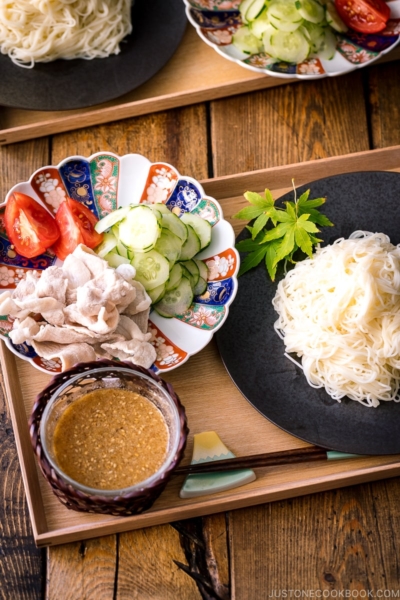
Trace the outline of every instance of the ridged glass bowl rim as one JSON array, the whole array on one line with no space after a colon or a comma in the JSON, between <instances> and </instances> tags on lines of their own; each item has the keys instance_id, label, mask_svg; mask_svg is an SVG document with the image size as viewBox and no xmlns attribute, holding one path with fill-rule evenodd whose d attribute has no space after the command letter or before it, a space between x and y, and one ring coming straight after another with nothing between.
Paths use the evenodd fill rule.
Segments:
<instances>
[{"instance_id":1,"label":"ridged glass bowl rim","mask_svg":"<svg viewBox=\"0 0 400 600\"><path fill-rule=\"evenodd\" d=\"M172 462L175 458L179 445L182 434L179 411L173 399L167 391L156 381L149 376L145 374L130 368L115 366L117 367L101 367L80 373L72 377L57 389L50 398L43 413L40 423L40 435L42 448L47 460L58 476L73 488L85 493L90 496L104 496L108 497L121 496L126 496L138 491L146 490L162 479L163 474L167 471ZM129 375L136 375L146 380L158 388L159 392L166 398L172 409L177 433L172 447L169 452L167 458L159 469L150 477L132 486L114 490L106 490L88 487L69 477L52 459L48 451L47 438L45 431L45 427L49 413L58 397L69 387L75 382L83 377L87 378L94 374L111 372L116 371Z\"/></svg>"}]
</instances>

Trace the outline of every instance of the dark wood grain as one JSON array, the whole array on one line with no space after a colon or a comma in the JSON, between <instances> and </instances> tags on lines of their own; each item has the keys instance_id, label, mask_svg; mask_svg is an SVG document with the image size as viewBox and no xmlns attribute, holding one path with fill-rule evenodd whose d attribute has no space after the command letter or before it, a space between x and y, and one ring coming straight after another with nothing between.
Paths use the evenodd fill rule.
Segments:
<instances>
[{"instance_id":1,"label":"dark wood grain","mask_svg":"<svg viewBox=\"0 0 400 600\"><path fill-rule=\"evenodd\" d=\"M344 154L357 151L368 150L369 146L363 83L361 71L343 77L326 79L315 82L306 82L293 86L284 86L211 103L211 124L214 176L218 176Z\"/></svg>"},{"instance_id":2,"label":"dark wood grain","mask_svg":"<svg viewBox=\"0 0 400 600\"><path fill-rule=\"evenodd\" d=\"M167 526L154 527L127 533L120 535L119 548L119 562L116 600L151 600L159 598L163 600L200 600L201 596L194 580L190 577L176 563L186 563L185 555L180 543L179 534L172 526Z\"/></svg>"},{"instance_id":3,"label":"dark wood grain","mask_svg":"<svg viewBox=\"0 0 400 600\"><path fill-rule=\"evenodd\" d=\"M231 515L230 532L234 599L258 600L271 597L283 590L357 590L366 594L370 589L376 594L377 590L398 590L400 585L400 553L397 541L400 525L400 486L398 480L389 480L385 482L354 487L261 506L254 509L237 511Z\"/></svg>"},{"instance_id":4,"label":"dark wood grain","mask_svg":"<svg viewBox=\"0 0 400 600\"><path fill-rule=\"evenodd\" d=\"M8 407L1 388L0 393L0 598L4 600L35 600L41 598L44 587L44 564L42 552L37 549L34 543L23 484L19 465ZM9 188L19 181L28 179L33 170L48 162L48 141L44 140L24 143L9 147L0 148L0 197L2 201Z\"/></svg>"},{"instance_id":5,"label":"dark wood grain","mask_svg":"<svg viewBox=\"0 0 400 600\"><path fill-rule=\"evenodd\" d=\"M116 582L117 566L117 536L106 536L101 538L84 542L63 545L51 548L47 552L47 577L46 600L73 600L77 599L94 600L113 600Z\"/></svg>"},{"instance_id":6,"label":"dark wood grain","mask_svg":"<svg viewBox=\"0 0 400 600\"><path fill-rule=\"evenodd\" d=\"M372 148L380 148L400 144L400 105L399 101L400 93L400 61L395 63L382 65L380 67L371 67L367 72L368 82L371 135Z\"/></svg>"},{"instance_id":7,"label":"dark wood grain","mask_svg":"<svg viewBox=\"0 0 400 600\"><path fill-rule=\"evenodd\" d=\"M153 162L166 161L173 165L183 174L188 174L197 179L208 178L207 139L206 105L196 105L196 106L164 112L114 123L57 135L53 137L52 154L52 160L55 165L68 155L77 154L86 156L99 151L111 151L121 155L129 153L138 153L143 155Z\"/></svg>"}]
</instances>

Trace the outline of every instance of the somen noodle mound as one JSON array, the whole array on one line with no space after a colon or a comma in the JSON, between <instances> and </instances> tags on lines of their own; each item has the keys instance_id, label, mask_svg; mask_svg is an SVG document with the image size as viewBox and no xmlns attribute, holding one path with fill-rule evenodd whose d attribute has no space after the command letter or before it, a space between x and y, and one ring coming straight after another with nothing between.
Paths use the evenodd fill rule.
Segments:
<instances>
[{"instance_id":1,"label":"somen noodle mound","mask_svg":"<svg viewBox=\"0 0 400 600\"><path fill-rule=\"evenodd\" d=\"M301 358L301 365L309 384L317 388L325 387L328 394L337 401L346 396L367 406L378 406L381 401L400 400L400 246L394 246L385 234L356 231L347 239L340 239L330 246L319 248L313 257L298 263L279 284L272 303L279 316L274 328L283 339L287 353L294 353Z\"/></svg>"},{"instance_id":2,"label":"somen noodle mound","mask_svg":"<svg viewBox=\"0 0 400 600\"><path fill-rule=\"evenodd\" d=\"M86 59L103 58L120 52L119 42L132 31L130 15L132 0L12 0L0 0L0 49L2 54L8 54L14 63L22 67L32 68L36 62L49 62L60 58L65 59L81 58Z\"/></svg>"}]
</instances>

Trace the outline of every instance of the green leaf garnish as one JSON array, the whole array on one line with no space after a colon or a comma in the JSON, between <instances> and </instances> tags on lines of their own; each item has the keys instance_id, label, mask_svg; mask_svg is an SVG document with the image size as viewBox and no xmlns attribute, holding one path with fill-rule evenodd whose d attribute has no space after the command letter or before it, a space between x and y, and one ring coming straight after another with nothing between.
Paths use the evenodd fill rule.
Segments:
<instances>
[{"instance_id":1,"label":"green leaf garnish","mask_svg":"<svg viewBox=\"0 0 400 600\"><path fill-rule=\"evenodd\" d=\"M274 282L279 261L296 263L299 259L298 254L312 257L313 247L322 241L316 234L320 231L317 226L333 226L330 220L317 209L325 203L326 198L309 199L310 190L305 191L297 200L296 191L294 187L294 201L285 202L285 208L277 207L270 191L266 188L264 196L254 192L247 192L243 195L250 204L238 212L234 217L240 219L250 219L254 222L247 227L252 239L243 240L237 243L236 247L239 251L248 253L242 262L239 272L239 276L260 264L264 258L266 267L272 281Z\"/></svg>"}]
</instances>

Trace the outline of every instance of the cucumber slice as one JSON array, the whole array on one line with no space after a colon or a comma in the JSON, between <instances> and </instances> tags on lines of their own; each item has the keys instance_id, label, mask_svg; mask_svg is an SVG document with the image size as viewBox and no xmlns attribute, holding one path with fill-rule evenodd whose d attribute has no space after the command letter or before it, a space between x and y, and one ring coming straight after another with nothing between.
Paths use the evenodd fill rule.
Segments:
<instances>
[{"instance_id":1,"label":"cucumber slice","mask_svg":"<svg viewBox=\"0 0 400 600\"><path fill-rule=\"evenodd\" d=\"M241 13L242 19L242 21L246 23L246 15L249 8L253 2L255 0L242 0L241 4L239 5L239 9Z\"/></svg>"},{"instance_id":2,"label":"cucumber slice","mask_svg":"<svg viewBox=\"0 0 400 600\"><path fill-rule=\"evenodd\" d=\"M317 24L323 22L325 17L325 12L323 7L319 3L314 0L296 0L296 6L298 6L298 11L302 18L309 22Z\"/></svg>"},{"instance_id":3,"label":"cucumber slice","mask_svg":"<svg viewBox=\"0 0 400 600\"><path fill-rule=\"evenodd\" d=\"M161 285L147 292L152 301L152 305L153 304L159 301L164 295L166 287L165 284L161 284Z\"/></svg>"},{"instance_id":4,"label":"cucumber slice","mask_svg":"<svg viewBox=\"0 0 400 600\"><path fill-rule=\"evenodd\" d=\"M154 305L154 309L162 316L167 317L171 317L184 314L189 308L193 300L193 292L187 277L183 277L178 287L165 293L162 299Z\"/></svg>"},{"instance_id":5,"label":"cucumber slice","mask_svg":"<svg viewBox=\"0 0 400 600\"><path fill-rule=\"evenodd\" d=\"M327 22L332 28L341 33L345 33L348 29L347 27L340 17L337 11L333 2L329 1L326 6L326 18Z\"/></svg>"},{"instance_id":6,"label":"cucumber slice","mask_svg":"<svg viewBox=\"0 0 400 600\"><path fill-rule=\"evenodd\" d=\"M145 205L138 205L131 208L127 215L119 224L119 240L127 247L135 252L145 252L154 248L161 231L157 218L150 208Z\"/></svg>"},{"instance_id":7,"label":"cucumber slice","mask_svg":"<svg viewBox=\"0 0 400 600\"><path fill-rule=\"evenodd\" d=\"M99 233L102 233L117 223L124 219L129 212L131 207L127 206L128 207L122 207L110 213L97 222L95 226L95 230Z\"/></svg>"},{"instance_id":8,"label":"cucumber slice","mask_svg":"<svg viewBox=\"0 0 400 600\"><path fill-rule=\"evenodd\" d=\"M181 264L182 272L182 277L186 277L190 283L192 290L194 289L195 285L195 279L194 277L189 270L185 267L183 263L179 263Z\"/></svg>"},{"instance_id":9,"label":"cucumber slice","mask_svg":"<svg viewBox=\"0 0 400 600\"><path fill-rule=\"evenodd\" d=\"M191 274L192 276L192 280L191 280L193 283L192 287L195 287L197 283L200 276L199 269L197 265L194 261L190 260L181 263L181 266L185 267Z\"/></svg>"},{"instance_id":10,"label":"cucumber slice","mask_svg":"<svg viewBox=\"0 0 400 600\"><path fill-rule=\"evenodd\" d=\"M318 54L319 58L326 60L332 60L335 54L337 45L337 39L333 31L328 28L326 28L324 32L324 36L323 41L319 49Z\"/></svg>"},{"instance_id":11,"label":"cucumber slice","mask_svg":"<svg viewBox=\"0 0 400 600\"><path fill-rule=\"evenodd\" d=\"M267 15L267 9L264 9L261 14L256 20L251 23L250 29L253 34L257 39L261 39L264 32L268 27L269 23Z\"/></svg>"},{"instance_id":12,"label":"cucumber slice","mask_svg":"<svg viewBox=\"0 0 400 600\"><path fill-rule=\"evenodd\" d=\"M116 249L117 253L121 256L125 258L129 258L130 261L132 259L128 257L128 250L119 240L116 247Z\"/></svg>"},{"instance_id":13,"label":"cucumber slice","mask_svg":"<svg viewBox=\"0 0 400 600\"><path fill-rule=\"evenodd\" d=\"M267 29L264 31L263 38L263 43L265 52L270 55L274 57L275 56L274 52L275 52L274 48L271 45L271 38L274 33L276 33L276 28L271 25L269 25Z\"/></svg>"},{"instance_id":14,"label":"cucumber slice","mask_svg":"<svg viewBox=\"0 0 400 600\"><path fill-rule=\"evenodd\" d=\"M131 263L136 269L136 278L144 287L146 291L154 289L167 281L169 277L169 263L167 259L156 251L152 250L145 253L135 253Z\"/></svg>"},{"instance_id":15,"label":"cucumber slice","mask_svg":"<svg viewBox=\"0 0 400 600\"><path fill-rule=\"evenodd\" d=\"M151 209L158 212L162 214L170 214L171 211L169 209L165 204L161 203L155 203L157 204L149 205L148 205Z\"/></svg>"},{"instance_id":16,"label":"cucumber slice","mask_svg":"<svg viewBox=\"0 0 400 600\"><path fill-rule=\"evenodd\" d=\"M111 233L105 233L103 238L103 242L98 246L96 247L95 251L99 256L99 257L103 258L116 247L118 242L116 237Z\"/></svg>"},{"instance_id":17,"label":"cucumber slice","mask_svg":"<svg viewBox=\"0 0 400 600\"><path fill-rule=\"evenodd\" d=\"M240 50L245 53L250 54L257 54L261 50L261 46L260 41L251 31L248 26L243 26L236 31L232 39L232 43Z\"/></svg>"},{"instance_id":18,"label":"cucumber slice","mask_svg":"<svg viewBox=\"0 0 400 600\"><path fill-rule=\"evenodd\" d=\"M207 287L207 282L201 277L199 277L199 279L193 291L195 296L197 296L201 295L206 291Z\"/></svg>"},{"instance_id":19,"label":"cucumber slice","mask_svg":"<svg viewBox=\"0 0 400 600\"><path fill-rule=\"evenodd\" d=\"M202 260L194 259L194 261L198 267L200 276L202 278L206 281L207 281L208 277L208 268L206 264Z\"/></svg>"},{"instance_id":20,"label":"cucumber slice","mask_svg":"<svg viewBox=\"0 0 400 600\"><path fill-rule=\"evenodd\" d=\"M180 260L187 260L192 259L195 255L199 253L201 249L201 245L199 237L196 233L191 225L187 225L187 229L188 237L186 241L183 245L181 249Z\"/></svg>"},{"instance_id":21,"label":"cucumber slice","mask_svg":"<svg viewBox=\"0 0 400 600\"><path fill-rule=\"evenodd\" d=\"M188 235L186 226L182 220L174 214L169 211L168 214L162 214L162 227L167 229L180 238L183 244L186 240Z\"/></svg>"},{"instance_id":22,"label":"cucumber slice","mask_svg":"<svg viewBox=\"0 0 400 600\"><path fill-rule=\"evenodd\" d=\"M163 228L154 249L167 258L171 266L179 259L181 253L182 243L181 239L169 230Z\"/></svg>"},{"instance_id":23,"label":"cucumber slice","mask_svg":"<svg viewBox=\"0 0 400 600\"><path fill-rule=\"evenodd\" d=\"M105 259L111 267L116 268L122 264L130 264L130 260L129 259L119 255L119 254L112 252L111 252L104 257Z\"/></svg>"},{"instance_id":24,"label":"cucumber slice","mask_svg":"<svg viewBox=\"0 0 400 600\"><path fill-rule=\"evenodd\" d=\"M310 23L305 23L301 30L310 43L312 52L317 53L324 46L325 40L325 32L324 28L314 24Z\"/></svg>"},{"instance_id":25,"label":"cucumber slice","mask_svg":"<svg viewBox=\"0 0 400 600\"><path fill-rule=\"evenodd\" d=\"M188 212L183 214L180 220L187 225L190 225L194 230L200 241L201 249L202 250L210 244L211 240L211 231L212 231L210 223L199 216Z\"/></svg>"},{"instance_id":26,"label":"cucumber slice","mask_svg":"<svg viewBox=\"0 0 400 600\"><path fill-rule=\"evenodd\" d=\"M182 274L183 272L180 263L176 263L172 268L169 275L169 279L166 283L166 291L169 291L176 288L180 283L182 278Z\"/></svg>"},{"instance_id":27,"label":"cucumber slice","mask_svg":"<svg viewBox=\"0 0 400 600\"><path fill-rule=\"evenodd\" d=\"M303 19L299 12L294 1L282 0L274 0L269 4L267 12L268 18L272 17L280 21L290 22L294 23L299 22Z\"/></svg>"},{"instance_id":28,"label":"cucumber slice","mask_svg":"<svg viewBox=\"0 0 400 600\"><path fill-rule=\"evenodd\" d=\"M274 56L279 59L287 62L296 63L301 63L307 58L310 52L310 45L304 35L299 31L297 30L293 32L276 31L270 38L270 44L274 51Z\"/></svg>"},{"instance_id":29,"label":"cucumber slice","mask_svg":"<svg viewBox=\"0 0 400 600\"><path fill-rule=\"evenodd\" d=\"M264 8L265 4L265 0L253 0L253 1L249 6L246 13L245 17L247 22L250 22L256 19L260 14Z\"/></svg>"},{"instance_id":30,"label":"cucumber slice","mask_svg":"<svg viewBox=\"0 0 400 600\"><path fill-rule=\"evenodd\" d=\"M162 218L162 214L159 210L150 207L155 215L160 224L161 224Z\"/></svg>"},{"instance_id":31,"label":"cucumber slice","mask_svg":"<svg viewBox=\"0 0 400 600\"><path fill-rule=\"evenodd\" d=\"M303 21L301 18L300 20L295 22L280 20L272 16L270 16L269 20L271 25L276 29L281 31L290 32L296 31L303 23Z\"/></svg>"}]
</instances>

